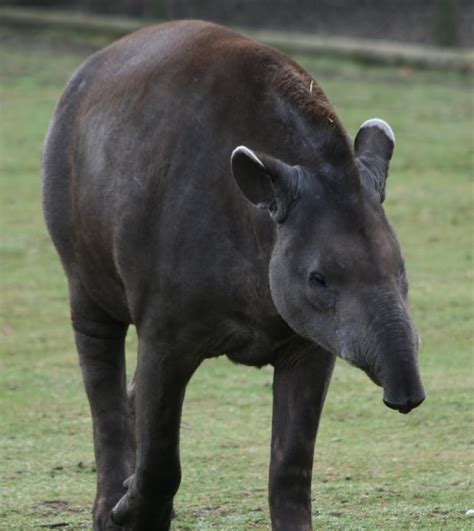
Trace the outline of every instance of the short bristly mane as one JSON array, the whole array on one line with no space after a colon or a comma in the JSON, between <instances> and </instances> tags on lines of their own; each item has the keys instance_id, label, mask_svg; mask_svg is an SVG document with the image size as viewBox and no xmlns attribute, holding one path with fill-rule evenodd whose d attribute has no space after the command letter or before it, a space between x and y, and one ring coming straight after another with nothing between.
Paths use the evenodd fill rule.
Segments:
<instances>
[{"instance_id":1,"label":"short bristly mane","mask_svg":"<svg viewBox=\"0 0 474 531\"><path fill-rule=\"evenodd\" d=\"M284 64L273 63L269 68L271 85L280 98L291 105L304 120L321 130L324 141L320 145L325 151L325 155L337 162L341 161L341 156L352 153L348 137L333 108L322 89L311 76L295 63L291 62Z\"/></svg>"},{"instance_id":2,"label":"short bristly mane","mask_svg":"<svg viewBox=\"0 0 474 531\"><path fill-rule=\"evenodd\" d=\"M336 121L335 113L329 101L319 85L312 78L308 73L294 65L290 64L275 68L272 81L273 86L280 95L287 100L292 103L303 113L309 117L314 117L318 119L326 119L330 122Z\"/></svg>"}]
</instances>

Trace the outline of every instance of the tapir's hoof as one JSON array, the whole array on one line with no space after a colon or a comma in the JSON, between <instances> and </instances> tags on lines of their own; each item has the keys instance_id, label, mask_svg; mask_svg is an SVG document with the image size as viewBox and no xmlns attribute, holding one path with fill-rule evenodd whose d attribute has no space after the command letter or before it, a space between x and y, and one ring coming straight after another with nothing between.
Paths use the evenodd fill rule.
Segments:
<instances>
[{"instance_id":1,"label":"tapir's hoof","mask_svg":"<svg viewBox=\"0 0 474 531\"><path fill-rule=\"evenodd\" d=\"M93 527L94 531L124 531L125 528L113 522L111 518L111 514L109 513L108 517L104 518L96 519Z\"/></svg>"},{"instance_id":2,"label":"tapir's hoof","mask_svg":"<svg viewBox=\"0 0 474 531\"><path fill-rule=\"evenodd\" d=\"M129 497L128 493L122 497L112 510L111 515L111 519L113 523L122 526L126 524L129 519L130 514L129 503Z\"/></svg>"},{"instance_id":3,"label":"tapir's hoof","mask_svg":"<svg viewBox=\"0 0 474 531\"><path fill-rule=\"evenodd\" d=\"M170 502L160 503L155 500L150 500L142 496L137 490L133 482L133 476L124 482L124 486L128 488L128 492L123 496L111 511L111 519L114 524L120 526L127 530L155 529L157 531L166 531L169 529L173 512L172 505Z\"/></svg>"},{"instance_id":4,"label":"tapir's hoof","mask_svg":"<svg viewBox=\"0 0 474 531\"><path fill-rule=\"evenodd\" d=\"M129 489L129 491L122 496L122 497L113 508L111 512L111 520L116 524L123 526L128 523L130 519L131 507L130 498L130 488L135 475L133 475L126 479L123 484L123 487ZM138 492L131 496L137 499Z\"/></svg>"},{"instance_id":5,"label":"tapir's hoof","mask_svg":"<svg viewBox=\"0 0 474 531\"><path fill-rule=\"evenodd\" d=\"M124 491L121 493L117 491L116 495L109 498L101 497L97 499L94 504L93 515L93 531L124 531L124 528L112 521L111 516L111 510L115 503L120 497Z\"/></svg>"},{"instance_id":6,"label":"tapir's hoof","mask_svg":"<svg viewBox=\"0 0 474 531\"><path fill-rule=\"evenodd\" d=\"M93 518L93 531L124 531L124 528L113 521L111 517L111 513L110 508L107 513L95 514Z\"/></svg>"}]
</instances>

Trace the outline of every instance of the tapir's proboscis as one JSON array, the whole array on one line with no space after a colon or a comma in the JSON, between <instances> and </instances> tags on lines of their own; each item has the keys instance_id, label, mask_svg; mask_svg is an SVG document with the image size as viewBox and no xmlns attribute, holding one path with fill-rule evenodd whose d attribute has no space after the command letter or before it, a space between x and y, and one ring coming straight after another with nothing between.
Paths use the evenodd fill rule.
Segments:
<instances>
[{"instance_id":1,"label":"tapir's proboscis","mask_svg":"<svg viewBox=\"0 0 474 531\"><path fill-rule=\"evenodd\" d=\"M68 279L72 324L85 387L92 414L98 488L93 509L93 529L167 530L173 514L173 499L180 484L179 436L181 412L187 383L204 359L224 354L234 362L257 367L273 366L273 410L269 494L272 530L311 530L311 486L314 446L321 414L336 355L364 371L383 391L383 402L391 408L407 414L426 398L417 364L418 340L407 306L407 279L399 244L382 208L389 163L396 142L390 126L379 118L363 122L352 144L322 89L301 67L281 53L218 25L197 21L181 21L147 28L124 38L89 58L72 76L56 108L45 143L42 172L45 220ZM135 325L138 336L138 362L131 385L126 386L124 341L129 325Z\"/></svg>"}]
</instances>

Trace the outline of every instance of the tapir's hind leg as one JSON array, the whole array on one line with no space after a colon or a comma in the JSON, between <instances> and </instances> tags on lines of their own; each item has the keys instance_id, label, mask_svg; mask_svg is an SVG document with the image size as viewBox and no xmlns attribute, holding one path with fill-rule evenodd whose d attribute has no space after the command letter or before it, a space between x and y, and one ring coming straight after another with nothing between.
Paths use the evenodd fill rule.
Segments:
<instances>
[{"instance_id":1,"label":"tapir's hind leg","mask_svg":"<svg viewBox=\"0 0 474 531\"><path fill-rule=\"evenodd\" d=\"M132 473L133 453L133 434L130 427L127 401L124 342L128 325L115 321L92 301L80 284L70 280L70 289L72 321L84 384L92 413L94 441L97 475L97 491L93 511L94 530L121 529L110 521L110 510L126 491L123 482Z\"/></svg>"}]
</instances>

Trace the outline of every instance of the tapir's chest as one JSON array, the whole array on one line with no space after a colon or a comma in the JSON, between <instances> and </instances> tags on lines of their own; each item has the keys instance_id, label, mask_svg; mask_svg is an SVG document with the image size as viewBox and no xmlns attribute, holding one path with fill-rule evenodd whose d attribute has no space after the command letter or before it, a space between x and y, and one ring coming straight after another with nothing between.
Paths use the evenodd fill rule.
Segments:
<instances>
[{"instance_id":1,"label":"tapir's chest","mask_svg":"<svg viewBox=\"0 0 474 531\"><path fill-rule=\"evenodd\" d=\"M202 342L201 353L204 358L213 357L224 354L235 363L258 367L273 363L282 345L286 344L295 334L278 315L264 321L254 322L244 319L229 319L216 323L213 334Z\"/></svg>"}]
</instances>

